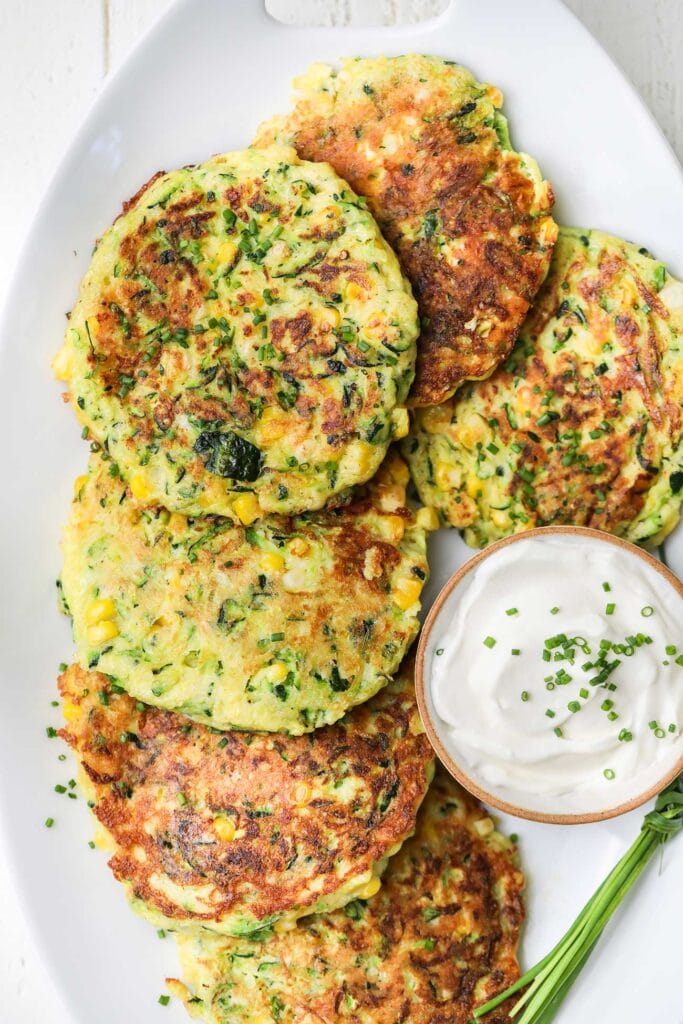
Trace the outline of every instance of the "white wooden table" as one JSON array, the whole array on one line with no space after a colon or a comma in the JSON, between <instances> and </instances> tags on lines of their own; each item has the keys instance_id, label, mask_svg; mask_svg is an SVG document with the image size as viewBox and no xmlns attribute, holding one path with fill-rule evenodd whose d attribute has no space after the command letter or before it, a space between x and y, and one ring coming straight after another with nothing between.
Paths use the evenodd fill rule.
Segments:
<instances>
[{"instance_id":1,"label":"white wooden table","mask_svg":"<svg viewBox=\"0 0 683 1024\"><path fill-rule=\"evenodd\" d=\"M168 0L0 0L0 239L0 303L4 298L14 258L59 157L108 74L117 67L140 36L170 4ZM633 80L665 131L679 158L683 160L683 3L679 0L566 0ZM73 1024L38 957L3 868L0 854L0 1020L5 1024ZM447 0L269 0L269 9L284 19L341 24L349 17L366 20L408 20L440 11ZM486 0L455 0L462 3Z\"/></svg>"}]
</instances>

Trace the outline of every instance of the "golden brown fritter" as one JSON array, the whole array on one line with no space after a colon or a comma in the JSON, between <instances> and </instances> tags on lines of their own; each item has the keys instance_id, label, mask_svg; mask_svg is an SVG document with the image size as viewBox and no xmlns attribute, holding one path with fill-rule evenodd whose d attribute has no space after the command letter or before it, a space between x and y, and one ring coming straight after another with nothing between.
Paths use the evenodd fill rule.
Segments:
<instances>
[{"instance_id":1,"label":"golden brown fritter","mask_svg":"<svg viewBox=\"0 0 683 1024\"><path fill-rule=\"evenodd\" d=\"M94 456L89 475L78 480L64 540L63 592L72 618L79 664L111 674L133 697L223 729L235 728L300 733L334 722L350 708L374 695L398 668L419 628L420 593L428 574L423 514L404 507L408 468L394 452L371 483L344 508L295 517L267 516L247 528L229 518L207 517L192 519L157 508L140 507L120 477L108 474L112 464Z\"/></svg>"},{"instance_id":2,"label":"golden brown fritter","mask_svg":"<svg viewBox=\"0 0 683 1024\"><path fill-rule=\"evenodd\" d=\"M683 284L668 276L664 266L643 249L598 231L562 228L551 270L508 362L487 381L466 387L453 399L437 407L415 410L411 433L402 446L422 500L440 511L444 523L463 529L466 542L477 547L517 531L552 524L586 525L650 545L660 542L678 522L683 494Z\"/></svg>"},{"instance_id":3,"label":"golden brown fritter","mask_svg":"<svg viewBox=\"0 0 683 1024\"><path fill-rule=\"evenodd\" d=\"M397 255L417 297L422 321L415 382L409 399L414 406L443 402L466 380L486 378L509 353L530 304L546 274L557 230L550 216L553 195L533 159L512 149L500 107L503 98L497 89L477 82L465 68L439 58L412 54L395 58L346 59L338 71L318 63L296 82L297 98L292 113L262 125L255 144L264 146L275 138L292 144L304 159L327 162L364 197Z\"/></svg>"},{"instance_id":4,"label":"golden brown fritter","mask_svg":"<svg viewBox=\"0 0 683 1024\"><path fill-rule=\"evenodd\" d=\"M392 438L407 430L406 398L414 373L417 309L396 259L362 201L326 165L301 163L291 148L221 154L206 162L155 176L130 202L98 242L54 366L58 376L66 381L74 409L95 440L105 447L140 500L188 514L236 514L245 525L266 511L289 513L321 508L330 497L373 476Z\"/></svg>"},{"instance_id":5,"label":"golden brown fritter","mask_svg":"<svg viewBox=\"0 0 683 1024\"><path fill-rule=\"evenodd\" d=\"M414 830L416 814L433 772L433 755L417 713L411 664L393 684L336 724L301 738L219 731L190 722L181 716L136 703L104 675L72 666L59 679L67 725L60 733L82 761L84 781L96 815L114 852L109 864L116 878L123 883L134 906L155 923L174 928L202 927L225 934L247 935L284 918L289 923L303 914L344 905L355 897L376 892L386 860Z\"/></svg>"},{"instance_id":6,"label":"golden brown fritter","mask_svg":"<svg viewBox=\"0 0 683 1024\"><path fill-rule=\"evenodd\" d=\"M524 880L516 865L515 848L497 832L481 807L444 773L438 774L419 813L417 831L390 862L380 894L368 901L358 900L341 910L304 919L295 930L258 944L248 940L180 939L181 959L190 991L178 982L172 984L193 1015L211 1024L272 1024L336 1024L340 1019L355 1024L468 1024L472 1010L514 982L520 976L515 953L524 912L521 897ZM487 1017L487 1024L507 1024L509 1006L503 1005Z\"/></svg>"}]
</instances>

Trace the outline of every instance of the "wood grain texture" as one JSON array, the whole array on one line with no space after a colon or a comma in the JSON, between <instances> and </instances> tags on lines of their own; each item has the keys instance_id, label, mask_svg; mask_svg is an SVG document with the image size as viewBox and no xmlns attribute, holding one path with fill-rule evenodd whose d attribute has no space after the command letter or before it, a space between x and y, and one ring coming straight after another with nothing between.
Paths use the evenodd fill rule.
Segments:
<instances>
[{"instance_id":1,"label":"wood grain texture","mask_svg":"<svg viewBox=\"0 0 683 1024\"><path fill-rule=\"evenodd\" d=\"M5 244L0 248L0 304L19 246L58 161L109 71L115 70L138 39L169 6L168 0L1 0L0 15L0 229ZM683 160L683 0L565 0L628 75L663 128L679 157ZM73 1024L39 961L5 870L0 862L0 1021L7 1024ZM343 25L353 19L383 23L406 22L439 13L447 0L269 0L272 12L284 20ZM170 1020L169 1011L155 1005L155 979L150 979L150 1006L141 1008L140 1022ZM63 842L58 822L53 839ZM455 0L461 3L482 3L486 0Z\"/></svg>"}]
</instances>

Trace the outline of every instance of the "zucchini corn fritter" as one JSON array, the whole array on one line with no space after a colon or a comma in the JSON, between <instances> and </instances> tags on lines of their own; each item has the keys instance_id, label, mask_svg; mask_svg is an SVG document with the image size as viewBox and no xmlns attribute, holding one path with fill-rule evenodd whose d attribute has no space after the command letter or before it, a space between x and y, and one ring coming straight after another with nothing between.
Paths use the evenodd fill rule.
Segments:
<instances>
[{"instance_id":1,"label":"zucchini corn fritter","mask_svg":"<svg viewBox=\"0 0 683 1024\"><path fill-rule=\"evenodd\" d=\"M419 813L416 833L390 862L379 894L369 901L356 900L342 910L305 919L295 930L276 935L267 942L215 939L200 936L180 937L181 961L188 986L172 981L172 988L185 1001L190 1014L210 1024L224 1024L247 1021L251 1024L334 1024L341 1019L360 1024L393 1024L404 1020L416 1024L468 1024L472 1010L519 978L516 950L523 914L521 895L523 877L516 866L515 847L494 830L490 817L444 773L438 774ZM509 1006L503 1005L487 1017L489 1024L507 1023Z\"/></svg>"},{"instance_id":2,"label":"zucchini corn fritter","mask_svg":"<svg viewBox=\"0 0 683 1024\"><path fill-rule=\"evenodd\" d=\"M413 405L433 405L448 398L465 380L486 378L509 353L530 304L547 272L557 229L550 216L553 194L533 159L512 149L505 119L499 110L503 99L498 89L478 82L466 68L440 58L413 54L396 57L346 59L338 71L318 63L296 82L295 107L289 115L273 119L260 127L255 145L267 145L275 139L293 144L302 158L327 161L368 203L384 234L397 253L418 300L422 323L415 380L410 399Z\"/></svg>"},{"instance_id":3,"label":"zucchini corn fritter","mask_svg":"<svg viewBox=\"0 0 683 1024\"><path fill-rule=\"evenodd\" d=\"M291 148L221 154L202 164L154 176L124 207L121 215L99 240L53 369L67 385L77 415L94 439L110 452L138 499L189 514L236 514L245 525L264 511L288 513L320 508L334 495L373 476L392 438L406 434L408 422L404 405L414 372L417 310L398 263L365 206L327 165L301 163Z\"/></svg>"},{"instance_id":4,"label":"zucchini corn fritter","mask_svg":"<svg viewBox=\"0 0 683 1024\"><path fill-rule=\"evenodd\" d=\"M104 671L136 698L217 727L302 733L338 720L348 709L374 695L397 669L418 630L421 591L428 574L425 526L435 525L435 512L427 509L415 513L404 507L408 470L401 458L392 452L377 477L344 508L295 517L268 516L246 528L231 518L203 517L193 520L157 507L140 507L117 474L115 464L93 457L89 475L78 479L64 541L63 596L72 619L77 658L82 667Z\"/></svg>"},{"instance_id":5,"label":"zucchini corn fritter","mask_svg":"<svg viewBox=\"0 0 683 1024\"><path fill-rule=\"evenodd\" d=\"M137 704L103 675L72 666L59 678L67 724L61 733L82 761L84 784L107 844L114 852L109 864L137 910L157 925L244 935L283 919L290 923L302 914L342 906L351 899L376 893L386 860L414 830L415 816L433 773L433 755L417 712L410 665L379 695L334 725L301 738L232 732L222 734L173 714Z\"/></svg>"},{"instance_id":6,"label":"zucchini corn fritter","mask_svg":"<svg viewBox=\"0 0 683 1024\"><path fill-rule=\"evenodd\" d=\"M444 523L461 529L468 544L478 547L517 531L550 524L588 525L640 543L657 544L677 525L683 493L683 287L645 250L601 232L562 228L551 270L509 360L487 382L465 386L453 400L436 407L417 410L403 449L422 500L439 511Z\"/></svg>"}]
</instances>

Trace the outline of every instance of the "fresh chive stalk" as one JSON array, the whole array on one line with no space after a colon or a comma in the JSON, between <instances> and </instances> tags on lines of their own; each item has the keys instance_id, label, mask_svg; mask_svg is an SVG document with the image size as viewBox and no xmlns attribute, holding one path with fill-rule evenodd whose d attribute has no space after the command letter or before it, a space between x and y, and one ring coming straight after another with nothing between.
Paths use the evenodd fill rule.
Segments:
<instances>
[{"instance_id":1,"label":"fresh chive stalk","mask_svg":"<svg viewBox=\"0 0 683 1024\"><path fill-rule=\"evenodd\" d=\"M526 990L507 1015L516 1024L550 1024L561 1003L599 939L610 918L661 845L683 828L683 774L658 796L654 809L645 816L639 836L585 905L566 933L548 955L541 960L512 985L473 1012L471 1024L478 1021L521 990Z\"/></svg>"}]
</instances>

